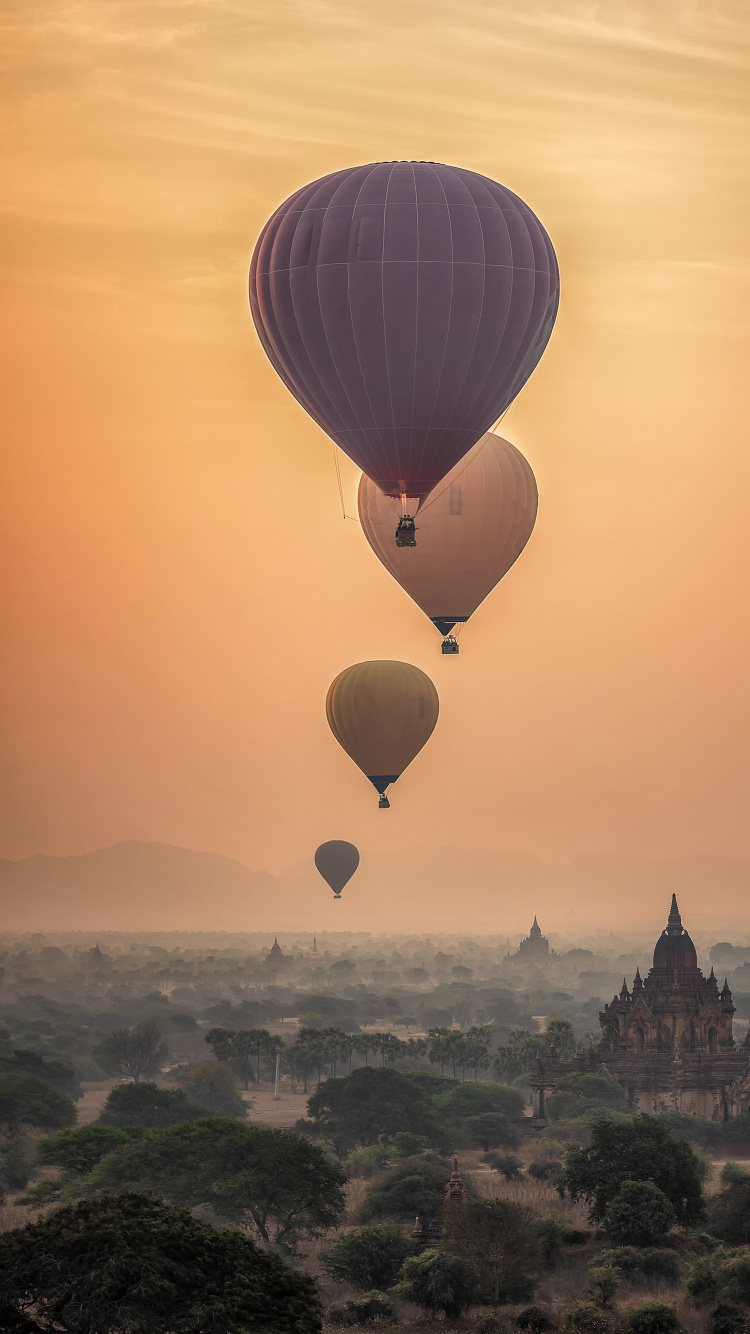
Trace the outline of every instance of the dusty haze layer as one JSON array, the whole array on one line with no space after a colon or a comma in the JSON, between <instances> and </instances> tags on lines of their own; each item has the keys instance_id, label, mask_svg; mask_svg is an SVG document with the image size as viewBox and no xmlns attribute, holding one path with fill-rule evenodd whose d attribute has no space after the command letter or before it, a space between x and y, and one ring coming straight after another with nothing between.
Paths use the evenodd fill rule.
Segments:
<instances>
[{"instance_id":1,"label":"dusty haze layer","mask_svg":"<svg viewBox=\"0 0 750 1334\"><path fill-rule=\"evenodd\" d=\"M747 7L734 3L540 3L283 0L269 8L225 0L29 0L5 16L3 265L8 311L4 365L6 464L4 485L5 773L0 850L9 858L75 854L131 839L201 848L274 873L306 860L324 838L348 838L393 863L398 848L522 849L529 857L562 864L583 856L748 858L748 496ZM350 163L412 156L461 164L497 178L528 200L553 236L564 278L560 320L542 363L501 427L529 458L540 484L540 521L525 554L463 633L460 658L440 658L436 632L388 577L339 507L330 444L283 388L259 348L246 307L246 268L256 235L274 206L305 181ZM322 708L328 682L350 662L392 655L427 669L441 694L442 716L430 744L395 787L389 814L329 735ZM410 885L427 911L451 916L451 882L429 880L417 855ZM723 881L721 913L744 913L746 880ZM344 467L348 512L354 513L355 469Z\"/></svg>"},{"instance_id":2,"label":"dusty haze layer","mask_svg":"<svg viewBox=\"0 0 750 1334\"><path fill-rule=\"evenodd\" d=\"M536 913L545 930L557 931L575 945L609 937L618 950L627 939L655 939L662 931L672 892L678 892L684 920L696 938L738 940L747 936L746 892L750 876L750 862L706 857L673 859L603 856L583 857L570 865L546 864L526 854L450 847L365 853L359 869L337 902L306 858L277 875L252 870L233 859L162 844L129 841L79 856L64 858L38 856L16 863L0 860L0 918L4 931L89 931L314 932L449 932L499 938L526 934ZM732 902L743 905L732 913Z\"/></svg>"}]
</instances>

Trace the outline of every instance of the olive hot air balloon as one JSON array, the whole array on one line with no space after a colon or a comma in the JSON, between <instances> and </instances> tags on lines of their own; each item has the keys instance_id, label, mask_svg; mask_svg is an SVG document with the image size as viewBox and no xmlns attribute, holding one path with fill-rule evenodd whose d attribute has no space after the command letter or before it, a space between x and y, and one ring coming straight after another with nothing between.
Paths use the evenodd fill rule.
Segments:
<instances>
[{"instance_id":1,"label":"olive hot air balloon","mask_svg":"<svg viewBox=\"0 0 750 1334\"><path fill-rule=\"evenodd\" d=\"M279 376L309 414L387 496L424 498L506 410L533 371L550 337L559 302L559 272L552 244L540 221L524 201L497 182L473 171L431 162L401 161L376 163L336 171L299 189L274 212L258 239L250 270L250 309L262 345Z\"/></svg>"},{"instance_id":2,"label":"olive hot air balloon","mask_svg":"<svg viewBox=\"0 0 750 1334\"><path fill-rule=\"evenodd\" d=\"M363 474L359 485L358 502L359 517L365 537L379 560L443 635L443 653L458 652L458 642L450 633L456 624L465 622L512 566L529 540L536 519L538 496L534 473L525 458L510 442L489 432L448 474L424 502L419 512L419 543L416 550L400 549L391 542L399 504L386 496Z\"/></svg>"},{"instance_id":3,"label":"olive hot air balloon","mask_svg":"<svg viewBox=\"0 0 750 1334\"><path fill-rule=\"evenodd\" d=\"M379 807L386 810L390 804L385 791L403 772L429 739L438 719L439 701L435 686L426 674L411 664L390 660L376 660L356 664L347 668L337 676L329 688L326 701L326 714L329 725L337 741L373 784L380 795Z\"/></svg>"},{"instance_id":4,"label":"olive hot air balloon","mask_svg":"<svg viewBox=\"0 0 750 1334\"><path fill-rule=\"evenodd\" d=\"M341 840L329 840L318 847L314 855L315 865L320 874L332 890L336 899L340 899L342 890L358 868L360 857L358 849L351 843Z\"/></svg>"}]
</instances>

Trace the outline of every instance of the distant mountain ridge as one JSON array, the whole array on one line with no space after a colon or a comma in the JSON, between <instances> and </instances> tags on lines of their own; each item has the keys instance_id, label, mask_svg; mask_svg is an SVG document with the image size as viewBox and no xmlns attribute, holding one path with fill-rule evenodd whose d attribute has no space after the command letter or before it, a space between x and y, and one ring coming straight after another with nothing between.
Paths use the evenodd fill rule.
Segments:
<instances>
[{"instance_id":1,"label":"distant mountain ridge","mask_svg":"<svg viewBox=\"0 0 750 1334\"><path fill-rule=\"evenodd\" d=\"M535 912L545 930L579 937L624 934L659 931L664 923L672 891L677 892L687 929L743 942L750 931L750 861L701 856L664 860L624 856L587 856L569 865L544 863L526 853L451 848L407 849L386 854L363 851L360 869L337 903L316 872L311 857L278 875L252 870L228 856L132 840L71 857L36 856L19 862L0 861L0 931L114 930L119 931L268 931L323 930L512 935L528 928Z\"/></svg>"}]
</instances>

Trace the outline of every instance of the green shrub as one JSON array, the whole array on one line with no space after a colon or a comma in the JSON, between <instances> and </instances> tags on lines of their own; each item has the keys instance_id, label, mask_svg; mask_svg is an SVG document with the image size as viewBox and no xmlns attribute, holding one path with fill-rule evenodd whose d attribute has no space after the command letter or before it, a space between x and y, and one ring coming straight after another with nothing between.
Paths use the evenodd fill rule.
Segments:
<instances>
[{"instance_id":1,"label":"green shrub","mask_svg":"<svg viewBox=\"0 0 750 1334\"><path fill-rule=\"evenodd\" d=\"M718 1300L721 1262L719 1256L715 1255L701 1256L692 1264L686 1286L687 1295L699 1306L706 1305Z\"/></svg>"},{"instance_id":2,"label":"green shrub","mask_svg":"<svg viewBox=\"0 0 750 1334\"><path fill-rule=\"evenodd\" d=\"M34 1169L33 1148L32 1141L23 1136L18 1136L0 1144L0 1188L4 1186L13 1190L21 1190L26 1187Z\"/></svg>"},{"instance_id":3,"label":"green shrub","mask_svg":"<svg viewBox=\"0 0 750 1334\"><path fill-rule=\"evenodd\" d=\"M628 1334L678 1334L681 1328L677 1310L672 1306L659 1302L649 1302L631 1310L627 1317L627 1324Z\"/></svg>"},{"instance_id":4,"label":"green shrub","mask_svg":"<svg viewBox=\"0 0 750 1334\"><path fill-rule=\"evenodd\" d=\"M515 1321L517 1328L529 1334L543 1334L555 1328L555 1323L549 1312L540 1307L531 1305L518 1314Z\"/></svg>"},{"instance_id":5,"label":"green shrub","mask_svg":"<svg viewBox=\"0 0 750 1334\"><path fill-rule=\"evenodd\" d=\"M371 1225L357 1229L338 1238L331 1249L320 1256L320 1263L328 1275L335 1280L349 1283L356 1288L369 1292L388 1289L396 1280L402 1265L412 1248L402 1228L390 1225Z\"/></svg>"},{"instance_id":6,"label":"green shrub","mask_svg":"<svg viewBox=\"0 0 750 1334\"><path fill-rule=\"evenodd\" d=\"M563 1171L563 1164L558 1160L547 1160L549 1161L535 1162L531 1163L526 1171L528 1175L537 1180L554 1184Z\"/></svg>"},{"instance_id":7,"label":"green shrub","mask_svg":"<svg viewBox=\"0 0 750 1334\"><path fill-rule=\"evenodd\" d=\"M564 1313L565 1327L572 1334L616 1334L618 1325L612 1312L590 1303L583 1303L578 1306L569 1310Z\"/></svg>"},{"instance_id":8,"label":"green shrub","mask_svg":"<svg viewBox=\"0 0 750 1334\"><path fill-rule=\"evenodd\" d=\"M711 1314L710 1321L711 1334L747 1334L750 1327L747 1312L737 1307L726 1304L719 1304Z\"/></svg>"},{"instance_id":9,"label":"green shrub","mask_svg":"<svg viewBox=\"0 0 750 1334\"><path fill-rule=\"evenodd\" d=\"M430 1146L427 1136L410 1131L399 1131L391 1136L391 1144L399 1157L410 1157L428 1150ZM371 1146L372 1149L379 1146Z\"/></svg>"},{"instance_id":10,"label":"green shrub","mask_svg":"<svg viewBox=\"0 0 750 1334\"><path fill-rule=\"evenodd\" d=\"M472 1301L476 1290L476 1285L472 1269L461 1257L442 1251L430 1249L407 1259L402 1267L400 1281L393 1290L400 1296L415 1303L436 1314L441 1311L449 1319L458 1319Z\"/></svg>"},{"instance_id":11,"label":"green shrub","mask_svg":"<svg viewBox=\"0 0 750 1334\"><path fill-rule=\"evenodd\" d=\"M710 1199L708 1210L710 1231L719 1239L730 1244L741 1245L750 1243L750 1177L734 1164L727 1164L727 1168L732 1168L731 1173L722 1172L722 1182L726 1183L720 1191Z\"/></svg>"},{"instance_id":12,"label":"green shrub","mask_svg":"<svg viewBox=\"0 0 750 1334\"><path fill-rule=\"evenodd\" d=\"M730 1302L738 1302L744 1305L750 1305L750 1254L745 1253L730 1257L721 1265L719 1273L720 1290L721 1296Z\"/></svg>"},{"instance_id":13,"label":"green shrub","mask_svg":"<svg viewBox=\"0 0 750 1334\"><path fill-rule=\"evenodd\" d=\"M589 1273L589 1284L586 1290L586 1294L592 1297L597 1306L610 1307L622 1281L619 1269L612 1265L604 1263L591 1266Z\"/></svg>"},{"instance_id":14,"label":"green shrub","mask_svg":"<svg viewBox=\"0 0 750 1334\"><path fill-rule=\"evenodd\" d=\"M521 1161L512 1155L503 1155L492 1152L483 1155L483 1159L492 1169L498 1171L507 1181L522 1180Z\"/></svg>"},{"instance_id":15,"label":"green shrub","mask_svg":"<svg viewBox=\"0 0 750 1334\"><path fill-rule=\"evenodd\" d=\"M619 1247L601 1251L598 1258L599 1262L613 1265L618 1269L624 1279L631 1281L641 1281L662 1280L673 1283L679 1282L682 1271L682 1263L676 1250L628 1247Z\"/></svg>"},{"instance_id":16,"label":"green shrub","mask_svg":"<svg viewBox=\"0 0 750 1334\"><path fill-rule=\"evenodd\" d=\"M382 1172L387 1168L389 1160L388 1150L383 1146L378 1144L352 1150L344 1160L343 1165L349 1177L368 1179Z\"/></svg>"},{"instance_id":17,"label":"green shrub","mask_svg":"<svg viewBox=\"0 0 750 1334\"><path fill-rule=\"evenodd\" d=\"M650 1181L624 1181L617 1194L608 1205L604 1219L604 1227L609 1240L616 1245L625 1246L629 1245L652 1247L658 1244L677 1221L674 1208L663 1192Z\"/></svg>"},{"instance_id":18,"label":"green shrub","mask_svg":"<svg viewBox=\"0 0 750 1334\"><path fill-rule=\"evenodd\" d=\"M570 1231L557 1214L549 1212L535 1220L534 1226L542 1248L543 1261L546 1268L550 1269L554 1268L559 1251L566 1242Z\"/></svg>"},{"instance_id":19,"label":"green shrub","mask_svg":"<svg viewBox=\"0 0 750 1334\"><path fill-rule=\"evenodd\" d=\"M333 1303L327 1310L327 1322L334 1325L348 1326L362 1324L370 1324L380 1321L390 1320L394 1317L395 1311L393 1301L384 1293L379 1291L365 1292L359 1298Z\"/></svg>"}]
</instances>

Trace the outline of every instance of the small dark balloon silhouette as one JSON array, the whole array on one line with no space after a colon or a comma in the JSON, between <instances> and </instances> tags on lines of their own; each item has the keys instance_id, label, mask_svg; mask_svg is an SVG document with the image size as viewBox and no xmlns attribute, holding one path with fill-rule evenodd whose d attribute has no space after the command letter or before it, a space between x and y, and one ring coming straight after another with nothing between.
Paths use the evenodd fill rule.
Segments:
<instances>
[{"instance_id":1,"label":"small dark balloon silhouette","mask_svg":"<svg viewBox=\"0 0 750 1334\"><path fill-rule=\"evenodd\" d=\"M341 892L358 868L360 857L359 851L353 844L342 840L330 840L320 845L314 855L315 865L320 874L333 891L336 899L341 898Z\"/></svg>"}]
</instances>

